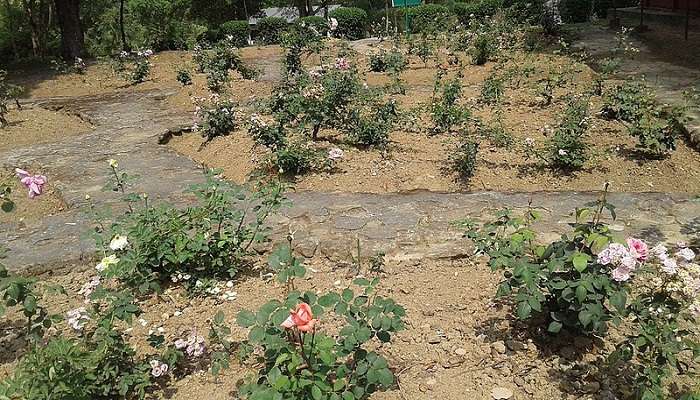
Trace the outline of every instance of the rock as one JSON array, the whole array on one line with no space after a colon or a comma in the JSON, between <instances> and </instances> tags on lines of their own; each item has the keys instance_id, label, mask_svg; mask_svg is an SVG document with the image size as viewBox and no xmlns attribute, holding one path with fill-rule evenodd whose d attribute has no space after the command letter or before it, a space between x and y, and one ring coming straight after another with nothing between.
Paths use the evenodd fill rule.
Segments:
<instances>
[{"instance_id":1,"label":"rock","mask_svg":"<svg viewBox=\"0 0 700 400\"><path fill-rule=\"evenodd\" d=\"M435 378L431 377L426 380L426 385L431 386L433 386L437 384L437 380Z\"/></svg>"},{"instance_id":2,"label":"rock","mask_svg":"<svg viewBox=\"0 0 700 400\"><path fill-rule=\"evenodd\" d=\"M462 348L458 348L454 351L456 355L461 356L465 356L467 353L466 349Z\"/></svg>"},{"instance_id":3,"label":"rock","mask_svg":"<svg viewBox=\"0 0 700 400\"><path fill-rule=\"evenodd\" d=\"M522 351L527 349L527 347L524 343L514 340L507 340L505 343L508 349L512 350L513 351Z\"/></svg>"},{"instance_id":4,"label":"rock","mask_svg":"<svg viewBox=\"0 0 700 400\"><path fill-rule=\"evenodd\" d=\"M500 354L505 354L506 352L506 347L503 341L499 341L492 343L492 345L491 346L493 350Z\"/></svg>"},{"instance_id":5,"label":"rock","mask_svg":"<svg viewBox=\"0 0 700 400\"><path fill-rule=\"evenodd\" d=\"M496 387L492 389L491 394L492 398L496 400L505 400L510 399L513 397L513 393L510 389L503 387Z\"/></svg>"},{"instance_id":6,"label":"rock","mask_svg":"<svg viewBox=\"0 0 700 400\"><path fill-rule=\"evenodd\" d=\"M514 383L518 386L521 387L525 386L526 383L523 378L518 376L513 379Z\"/></svg>"},{"instance_id":7,"label":"rock","mask_svg":"<svg viewBox=\"0 0 700 400\"><path fill-rule=\"evenodd\" d=\"M581 390L585 393L590 394L597 393L600 389L600 383L594 381L592 382L587 382L581 386Z\"/></svg>"},{"instance_id":8,"label":"rock","mask_svg":"<svg viewBox=\"0 0 700 400\"><path fill-rule=\"evenodd\" d=\"M428 343L431 344L437 344L441 343L442 339L441 337L437 335L434 335L428 338Z\"/></svg>"}]
</instances>

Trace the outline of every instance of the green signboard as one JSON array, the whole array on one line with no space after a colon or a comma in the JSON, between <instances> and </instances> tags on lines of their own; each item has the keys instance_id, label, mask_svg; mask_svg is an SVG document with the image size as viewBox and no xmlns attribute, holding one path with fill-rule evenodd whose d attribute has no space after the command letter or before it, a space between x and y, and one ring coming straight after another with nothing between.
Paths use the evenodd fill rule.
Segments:
<instances>
[{"instance_id":1,"label":"green signboard","mask_svg":"<svg viewBox=\"0 0 700 400\"><path fill-rule=\"evenodd\" d=\"M392 7L406 7L420 5L422 1L423 0L392 0Z\"/></svg>"}]
</instances>

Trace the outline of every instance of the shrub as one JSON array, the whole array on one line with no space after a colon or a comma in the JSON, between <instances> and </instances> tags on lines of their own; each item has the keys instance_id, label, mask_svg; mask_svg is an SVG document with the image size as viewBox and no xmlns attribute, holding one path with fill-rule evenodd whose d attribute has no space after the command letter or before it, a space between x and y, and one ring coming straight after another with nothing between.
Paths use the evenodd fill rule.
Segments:
<instances>
[{"instance_id":1,"label":"shrub","mask_svg":"<svg viewBox=\"0 0 700 400\"><path fill-rule=\"evenodd\" d=\"M149 59L153 54L153 50L145 50L141 51L134 51L130 53L123 50L116 59L116 71L126 79L133 85L145 82L149 78L151 65Z\"/></svg>"},{"instance_id":2,"label":"shrub","mask_svg":"<svg viewBox=\"0 0 700 400\"><path fill-rule=\"evenodd\" d=\"M451 15L450 10L445 6L437 4L424 4L409 8L407 11L412 19L411 24L411 31L417 33L429 33L447 30L449 19Z\"/></svg>"},{"instance_id":3,"label":"shrub","mask_svg":"<svg viewBox=\"0 0 700 400\"><path fill-rule=\"evenodd\" d=\"M18 109L21 108L18 99L24 89L20 86L8 83L6 79L7 75L6 71L0 69L0 129L8 124L6 117L8 110L7 102L14 101L16 104Z\"/></svg>"},{"instance_id":4,"label":"shrub","mask_svg":"<svg viewBox=\"0 0 700 400\"><path fill-rule=\"evenodd\" d=\"M305 28L312 29L319 35L326 36L329 31L329 26L328 22L323 17L317 16L308 16L299 18L295 21L295 25L304 25Z\"/></svg>"},{"instance_id":5,"label":"shrub","mask_svg":"<svg viewBox=\"0 0 700 400\"><path fill-rule=\"evenodd\" d=\"M456 125L458 125L465 121L470 115L469 111L462 108L458 103L461 97L462 90L461 83L461 75L457 75L453 79L446 83L443 80L444 71L440 70L437 75L433 93L433 98L431 106L431 118L434 124L433 133L440 133L449 131Z\"/></svg>"},{"instance_id":6,"label":"shrub","mask_svg":"<svg viewBox=\"0 0 700 400\"><path fill-rule=\"evenodd\" d=\"M213 95L211 103L200 103L198 106L197 115L199 118L201 126L199 128L201 135L206 139L205 143L210 141L219 136L225 136L231 133L237 126L235 106L233 101L221 99L218 95Z\"/></svg>"},{"instance_id":7,"label":"shrub","mask_svg":"<svg viewBox=\"0 0 700 400\"><path fill-rule=\"evenodd\" d=\"M360 8L352 7L342 7L329 12L329 18L334 18L337 20L338 24L334 34L335 35L351 40L355 40L364 38L367 27L368 20L368 16L366 11Z\"/></svg>"},{"instance_id":8,"label":"shrub","mask_svg":"<svg viewBox=\"0 0 700 400\"><path fill-rule=\"evenodd\" d=\"M211 50L205 50L200 46L196 46L193 58L197 64L198 70L207 74L207 84L209 89L216 93L223 92L230 79L229 74L230 71L238 71L244 79L252 79L257 76L258 71L244 64L239 54L237 49L230 40L226 39L216 43Z\"/></svg>"},{"instance_id":9,"label":"shrub","mask_svg":"<svg viewBox=\"0 0 700 400\"><path fill-rule=\"evenodd\" d=\"M239 21L229 21L222 24L219 29L221 35L225 37L230 37L230 41L233 46L240 47L244 47L247 45L250 33L248 22L244 20Z\"/></svg>"},{"instance_id":10,"label":"shrub","mask_svg":"<svg viewBox=\"0 0 700 400\"><path fill-rule=\"evenodd\" d=\"M359 109L353 110L348 118L349 122L345 129L346 134L350 139L354 143L361 146L377 146L383 149L388 144L390 132L397 114L395 102L391 100L384 104L369 104Z\"/></svg>"},{"instance_id":11,"label":"shrub","mask_svg":"<svg viewBox=\"0 0 700 400\"><path fill-rule=\"evenodd\" d=\"M299 175L322 167L323 156L311 147L299 142L294 142L276 150L270 160L272 165L275 170L281 174L294 175Z\"/></svg>"},{"instance_id":12,"label":"shrub","mask_svg":"<svg viewBox=\"0 0 700 400\"><path fill-rule=\"evenodd\" d=\"M264 44L276 44L280 42L283 33L287 30L288 26L286 19L281 17L266 17L259 20L257 24L257 36L261 39Z\"/></svg>"},{"instance_id":13,"label":"shrub","mask_svg":"<svg viewBox=\"0 0 700 400\"><path fill-rule=\"evenodd\" d=\"M177 70L176 80L179 82L184 86L187 86L192 84L192 78L190 73L187 69L181 68Z\"/></svg>"},{"instance_id":14,"label":"shrub","mask_svg":"<svg viewBox=\"0 0 700 400\"><path fill-rule=\"evenodd\" d=\"M470 140L462 140L458 145L454 152L450 157L450 162L452 167L458 174L461 179L467 182L473 177L476 169L476 164L479 144Z\"/></svg>"},{"instance_id":15,"label":"shrub","mask_svg":"<svg viewBox=\"0 0 700 400\"><path fill-rule=\"evenodd\" d=\"M465 26L469 26L471 19L483 20L486 17L493 16L502 6L502 0L479 0L477 1L454 3L453 10L457 17L459 22Z\"/></svg>"},{"instance_id":16,"label":"shrub","mask_svg":"<svg viewBox=\"0 0 700 400\"><path fill-rule=\"evenodd\" d=\"M499 109L493 122L488 124L478 121L476 124L477 134L491 142L494 146L509 148L513 146L514 142L514 138L505 128L500 110Z\"/></svg>"},{"instance_id":17,"label":"shrub","mask_svg":"<svg viewBox=\"0 0 700 400\"><path fill-rule=\"evenodd\" d=\"M349 287L339 292L330 292L320 296L313 292L301 292L293 290L295 278L303 278L305 274L304 262L293 256L289 246L281 246L269 259L270 267L276 272L278 281L285 284L288 289L286 299L269 301L256 312L242 310L237 317L238 325L249 329L248 338L242 345L244 359L252 358L259 367L257 374L239 389L243 399L272 398L282 398L299 400L312 399L367 399L372 393L390 388L396 382L387 361L373 349L382 344L391 342L392 335L404 328L405 310L392 299L376 294L379 280L356 279L353 283L361 289L359 294ZM343 321L339 331L333 337L322 330L318 322L325 314L332 321ZM253 352L254 347L262 350Z\"/></svg>"},{"instance_id":18,"label":"shrub","mask_svg":"<svg viewBox=\"0 0 700 400\"><path fill-rule=\"evenodd\" d=\"M504 84L504 79L493 72L492 74L487 77L482 86L480 95L480 99L483 103L492 105L495 104L500 103L503 97L505 89Z\"/></svg>"},{"instance_id":19,"label":"shrub","mask_svg":"<svg viewBox=\"0 0 700 400\"><path fill-rule=\"evenodd\" d=\"M588 99L585 98L571 101L566 110L553 135L548 141L546 150L547 154L546 159L549 164L555 167L566 169L577 169L582 167L587 159L589 147L584 141L587 132L589 116L588 113Z\"/></svg>"},{"instance_id":20,"label":"shrub","mask_svg":"<svg viewBox=\"0 0 700 400\"><path fill-rule=\"evenodd\" d=\"M496 50L493 37L489 33L482 32L477 35L472 46L470 47L469 51L472 58L473 64L478 65L483 65L490 60L493 56Z\"/></svg>"},{"instance_id":21,"label":"shrub","mask_svg":"<svg viewBox=\"0 0 700 400\"><path fill-rule=\"evenodd\" d=\"M541 324L553 335L565 330L578 334L605 337L610 324L625 326L619 332L623 338L607 353L610 369L620 376L633 380L626 386L635 389L631 399L666 399L664 384L672 378L690 372L683 360L697 357L697 321L700 316L700 289L696 284L700 278L700 266L695 262L696 254L682 243L672 252L663 243L652 248L640 239L628 238L623 242L616 242L610 229L603 221L603 212L609 212L613 223L616 218L616 208L606 200L608 185L598 201L575 210L572 231L554 242L542 244L531 226L540 216L536 210L530 209L521 217L514 217L508 209L498 213L496 220L477 228L472 221L460 221L466 228L466 236L472 239L478 251L489 256L488 264L493 271L502 271L503 279L496 294L513 301L514 313L521 319Z\"/></svg>"},{"instance_id":22,"label":"shrub","mask_svg":"<svg viewBox=\"0 0 700 400\"><path fill-rule=\"evenodd\" d=\"M38 342L42 339L44 330L50 328L55 317L48 314L47 309L37 302L41 297L36 285L37 280L33 278L23 277L9 273L4 266L0 263L0 317L4 314L7 308L12 308L17 307L26 318L26 330L25 335L33 341ZM10 206L5 206L2 210L11 210ZM9 187L3 191L9 195ZM10 202L7 197L2 200Z\"/></svg>"},{"instance_id":23,"label":"shrub","mask_svg":"<svg viewBox=\"0 0 700 400\"><path fill-rule=\"evenodd\" d=\"M372 72L386 72L395 73L403 71L405 69L407 62L405 57L398 48L393 48L389 51L381 50L377 53L370 54L369 61L369 67Z\"/></svg>"},{"instance_id":24,"label":"shrub","mask_svg":"<svg viewBox=\"0 0 700 400\"><path fill-rule=\"evenodd\" d=\"M101 275L108 278L115 278L124 284L143 293L161 290L164 285L180 279L189 291L198 291L197 281L214 278L233 277L245 264L251 244L265 240L264 223L268 216L283 203L283 188L276 183L262 184L250 190L216 179L212 170L207 177L207 182L193 187L192 191L200 201L184 210L167 205L150 205L147 198L143 200L143 207L135 208L118 220L102 235L96 238L103 255L111 254L98 265ZM256 218L247 219L251 212ZM115 169L115 175L122 179Z\"/></svg>"},{"instance_id":25,"label":"shrub","mask_svg":"<svg viewBox=\"0 0 700 400\"><path fill-rule=\"evenodd\" d=\"M271 122L264 119L260 116L254 113L250 118L248 132L258 145L262 145L274 151L286 145L286 136L283 124L273 121Z\"/></svg>"}]
</instances>

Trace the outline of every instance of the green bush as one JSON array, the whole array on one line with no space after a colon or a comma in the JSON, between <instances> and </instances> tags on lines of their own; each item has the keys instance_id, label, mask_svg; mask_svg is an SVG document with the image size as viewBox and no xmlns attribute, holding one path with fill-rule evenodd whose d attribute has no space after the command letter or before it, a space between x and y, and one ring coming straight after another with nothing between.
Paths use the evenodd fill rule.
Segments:
<instances>
[{"instance_id":1,"label":"green bush","mask_svg":"<svg viewBox=\"0 0 700 400\"><path fill-rule=\"evenodd\" d=\"M296 20L295 23L296 25L300 25L304 24L305 27L312 28L321 35L326 35L329 29L329 25L327 21L323 17L317 16L306 16L308 17L303 17Z\"/></svg>"},{"instance_id":2,"label":"green bush","mask_svg":"<svg viewBox=\"0 0 700 400\"><path fill-rule=\"evenodd\" d=\"M443 31L447 29L448 24L451 14L449 9L445 6L437 4L426 4L415 7L413 7L408 10L409 14L412 19L411 26L411 30L414 32L432 32Z\"/></svg>"},{"instance_id":3,"label":"green bush","mask_svg":"<svg viewBox=\"0 0 700 400\"><path fill-rule=\"evenodd\" d=\"M221 35L226 36L232 36L231 42L234 46L239 47L243 47L247 45L247 41L250 33L248 23L247 21L229 21L222 24L219 30Z\"/></svg>"},{"instance_id":4,"label":"green bush","mask_svg":"<svg viewBox=\"0 0 700 400\"><path fill-rule=\"evenodd\" d=\"M591 0L562 0L559 5L560 13L563 21L569 23L585 22L589 20L593 11L593 6Z\"/></svg>"},{"instance_id":5,"label":"green bush","mask_svg":"<svg viewBox=\"0 0 700 400\"><path fill-rule=\"evenodd\" d=\"M257 24L257 36L261 39L264 44L275 44L279 43L282 35L287 29L288 27L287 21L283 18L279 17L266 17L259 20Z\"/></svg>"},{"instance_id":6,"label":"green bush","mask_svg":"<svg viewBox=\"0 0 700 400\"><path fill-rule=\"evenodd\" d=\"M353 7L343 7L332 11L329 15L330 18L334 18L338 21L338 26L335 32L336 35L351 40L360 39L365 36L368 20L368 13L362 9Z\"/></svg>"},{"instance_id":7,"label":"green bush","mask_svg":"<svg viewBox=\"0 0 700 400\"><path fill-rule=\"evenodd\" d=\"M475 1L462 3L455 3L453 7L453 11L457 16L459 22L465 25L468 25L471 18L482 19L488 16L491 16L495 14L497 10L503 6L502 0L483 0L479 1Z\"/></svg>"}]
</instances>

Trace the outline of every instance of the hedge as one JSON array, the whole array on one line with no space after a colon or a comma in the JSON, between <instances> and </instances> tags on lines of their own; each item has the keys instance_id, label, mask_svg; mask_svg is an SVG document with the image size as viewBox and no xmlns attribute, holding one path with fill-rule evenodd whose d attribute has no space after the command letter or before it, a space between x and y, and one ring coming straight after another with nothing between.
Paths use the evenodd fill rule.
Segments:
<instances>
[{"instance_id":1,"label":"hedge","mask_svg":"<svg viewBox=\"0 0 700 400\"><path fill-rule=\"evenodd\" d=\"M234 45L238 47L243 47L247 45L247 41L250 33L248 22L243 20L237 20L233 21L229 21L221 24L220 29L220 34L225 37L226 36L232 36Z\"/></svg>"},{"instance_id":2,"label":"hedge","mask_svg":"<svg viewBox=\"0 0 700 400\"><path fill-rule=\"evenodd\" d=\"M264 44L276 44L280 42L282 33L286 31L288 27L286 19L281 17L266 17L259 20L257 24L257 36L261 39Z\"/></svg>"},{"instance_id":3,"label":"hedge","mask_svg":"<svg viewBox=\"0 0 700 400\"><path fill-rule=\"evenodd\" d=\"M414 32L429 32L446 30L451 13L449 9L445 6L437 4L425 4L410 8L409 9L409 14L411 17L411 30Z\"/></svg>"},{"instance_id":4,"label":"hedge","mask_svg":"<svg viewBox=\"0 0 700 400\"><path fill-rule=\"evenodd\" d=\"M335 32L335 35L352 40L360 39L365 36L368 20L368 13L362 9L354 7L341 7L329 13L329 17L337 19L338 26Z\"/></svg>"}]
</instances>

